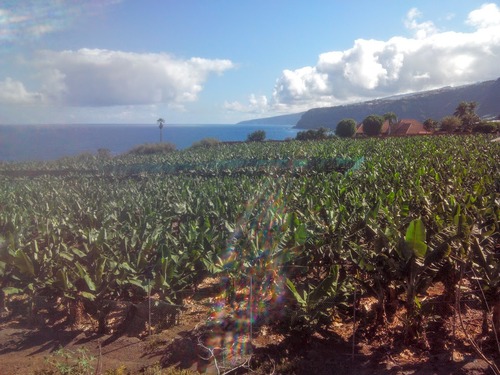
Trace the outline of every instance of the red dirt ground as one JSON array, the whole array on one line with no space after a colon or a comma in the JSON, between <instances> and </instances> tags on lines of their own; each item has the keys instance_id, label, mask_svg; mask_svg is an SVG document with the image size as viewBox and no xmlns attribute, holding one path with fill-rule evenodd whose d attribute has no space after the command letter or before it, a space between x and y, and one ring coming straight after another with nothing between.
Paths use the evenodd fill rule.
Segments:
<instances>
[{"instance_id":1,"label":"red dirt ground","mask_svg":"<svg viewBox=\"0 0 500 375\"><path fill-rule=\"evenodd\" d=\"M237 373L255 372L259 374L269 373L282 374L360 374L425 375L429 374L444 375L460 374L469 375L493 374L486 363L472 349L457 319L453 322L453 316L443 319L436 314L425 326L426 337L413 344L404 344L403 330L404 308L400 307L392 321L382 328L373 329L367 317L373 300L363 299L353 341L353 320L348 317L335 317L328 330L307 337L285 331L280 325L262 323L253 327L251 355L246 352L240 357L236 355L223 357L219 351L215 350L218 360L217 365L221 369L239 365L244 361L249 360ZM197 294L185 299L186 310L181 313L178 324L163 329L159 328L148 337L143 312L135 314L142 319L129 321L126 328L115 334L98 335L88 326L51 328L39 321L36 325L29 325L23 317L12 316L0 322L0 375L28 374L40 375L59 374L49 362L57 358L54 351L61 347L69 353L83 347L96 358L91 364L93 374L160 374L160 367L217 373L214 360L203 360L210 355L200 344L217 346L224 341L235 340L248 345L248 335L237 337L231 327L212 329L208 326L213 295L216 291L216 280L211 279L206 281ZM493 334L481 336L482 313L473 306L464 305L462 312L464 327L485 354L499 365L500 357ZM437 285L426 298L438 300L441 288ZM118 313L113 319L121 321ZM455 340L453 340L453 327L455 327Z\"/></svg>"}]
</instances>

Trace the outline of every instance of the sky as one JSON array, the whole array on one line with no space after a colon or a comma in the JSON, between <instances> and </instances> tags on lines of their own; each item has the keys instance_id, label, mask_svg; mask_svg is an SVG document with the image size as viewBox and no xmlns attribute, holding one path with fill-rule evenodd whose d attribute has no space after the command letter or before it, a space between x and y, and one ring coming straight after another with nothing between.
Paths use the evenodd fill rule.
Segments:
<instances>
[{"instance_id":1,"label":"sky","mask_svg":"<svg viewBox=\"0 0 500 375\"><path fill-rule=\"evenodd\" d=\"M301 112L312 108L339 105L448 86L455 86L500 78L500 3L490 1L460 0L307 0L0 0L0 124L64 124L85 123L152 124L160 117L168 124L198 124L235 123L243 120Z\"/></svg>"}]
</instances>

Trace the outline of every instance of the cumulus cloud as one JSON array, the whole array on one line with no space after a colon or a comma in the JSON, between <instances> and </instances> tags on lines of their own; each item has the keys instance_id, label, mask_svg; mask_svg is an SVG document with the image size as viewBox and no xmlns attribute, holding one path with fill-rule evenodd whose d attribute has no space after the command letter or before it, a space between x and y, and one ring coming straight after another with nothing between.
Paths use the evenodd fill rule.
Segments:
<instances>
[{"instance_id":1,"label":"cumulus cloud","mask_svg":"<svg viewBox=\"0 0 500 375\"><path fill-rule=\"evenodd\" d=\"M421 39L425 38L430 35L434 34L438 31L436 27L433 22L427 21L420 23L416 22L418 18L422 17L421 12L416 8L412 8L407 14L405 21L405 26L409 29L414 31L416 39Z\"/></svg>"},{"instance_id":2,"label":"cumulus cloud","mask_svg":"<svg viewBox=\"0 0 500 375\"><path fill-rule=\"evenodd\" d=\"M230 102L226 101L224 104L224 108L230 111L247 113L252 114L261 114L265 113L270 109L267 97L263 95L256 96L255 94L250 94L247 105L241 103L237 101Z\"/></svg>"},{"instance_id":3,"label":"cumulus cloud","mask_svg":"<svg viewBox=\"0 0 500 375\"><path fill-rule=\"evenodd\" d=\"M194 58L182 60L166 54L145 54L95 49L82 49L62 51L43 51L39 52L34 66L38 71L42 81L40 92L45 101L64 105L93 107L127 105L143 105L159 103L165 103L177 106L196 100L210 74L221 74L234 66L230 60Z\"/></svg>"},{"instance_id":4,"label":"cumulus cloud","mask_svg":"<svg viewBox=\"0 0 500 375\"><path fill-rule=\"evenodd\" d=\"M15 80L7 76L6 80L0 81L0 103L11 104L30 104L41 103L43 100L43 94L34 92L29 92L25 87L23 83Z\"/></svg>"},{"instance_id":5,"label":"cumulus cloud","mask_svg":"<svg viewBox=\"0 0 500 375\"><path fill-rule=\"evenodd\" d=\"M480 9L475 10L470 13L466 22L470 25L479 28L486 28L498 26L500 25L500 9L496 4L492 3L490 4L485 4L480 7Z\"/></svg>"},{"instance_id":6,"label":"cumulus cloud","mask_svg":"<svg viewBox=\"0 0 500 375\"><path fill-rule=\"evenodd\" d=\"M315 66L310 66L283 70L274 87L272 98L265 105L274 112L306 110L313 107L330 106L397 94L413 92L451 85L457 85L498 78L500 74L498 59L500 55L500 8L494 3L484 5L470 13L464 23L472 27L470 32L441 31L430 21L419 22L423 15L417 8L410 9L404 20L405 27L413 34L409 37L397 36L385 41L361 39L356 40L351 48L340 51L332 51L321 54ZM231 107L236 108L238 103L233 103Z\"/></svg>"}]
</instances>

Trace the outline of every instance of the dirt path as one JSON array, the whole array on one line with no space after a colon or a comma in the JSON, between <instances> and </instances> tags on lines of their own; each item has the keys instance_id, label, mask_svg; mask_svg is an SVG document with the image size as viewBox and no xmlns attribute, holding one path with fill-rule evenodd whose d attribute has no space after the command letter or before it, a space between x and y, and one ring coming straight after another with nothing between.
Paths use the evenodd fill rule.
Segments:
<instances>
[{"instance_id":1,"label":"dirt path","mask_svg":"<svg viewBox=\"0 0 500 375\"><path fill-rule=\"evenodd\" d=\"M93 369L98 368L103 375L108 370L116 370L120 368L131 374L137 374L149 367L160 364L165 356L165 348L172 342L183 339L199 325L206 321L207 311L206 305L191 303L183 313L177 325L154 333L149 337L144 318L142 320L142 328L137 326L137 319L131 322L134 326L128 328L129 334L123 332L116 334L99 335L89 330L79 330L69 327L62 329L53 329L39 325L35 326L27 324L24 318L0 323L0 375L52 374L44 371L54 370L54 366L47 362L65 364L64 356L58 355L59 348L65 354L70 354L77 358L71 362L77 362L82 356L82 348L86 356L92 356L91 365Z\"/></svg>"}]
</instances>

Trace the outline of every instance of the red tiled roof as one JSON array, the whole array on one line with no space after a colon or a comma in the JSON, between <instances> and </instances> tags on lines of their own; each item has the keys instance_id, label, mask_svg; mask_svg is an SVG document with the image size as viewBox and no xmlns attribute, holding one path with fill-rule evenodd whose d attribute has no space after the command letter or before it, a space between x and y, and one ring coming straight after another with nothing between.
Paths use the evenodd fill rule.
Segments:
<instances>
[{"instance_id":1,"label":"red tiled roof","mask_svg":"<svg viewBox=\"0 0 500 375\"><path fill-rule=\"evenodd\" d=\"M426 130L424 126L420 121L413 119L403 119L398 122L397 126L394 130L394 135L411 135L426 134L430 134L430 132Z\"/></svg>"},{"instance_id":2,"label":"red tiled roof","mask_svg":"<svg viewBox=\"0 0 500 375\"><path fill-rule=\"evenodd\" d=\"M401 136L410 135L426 134L430 134L432 132L427 131L424 126L420 121L413 119L401 119L397 124L393 124L389 134L389 123L387 120L383 123L380 134L383 135ZM358 127L356 131L355 135L364 135L364 128L362 122Z\"/></svg>"}]
</instances>

